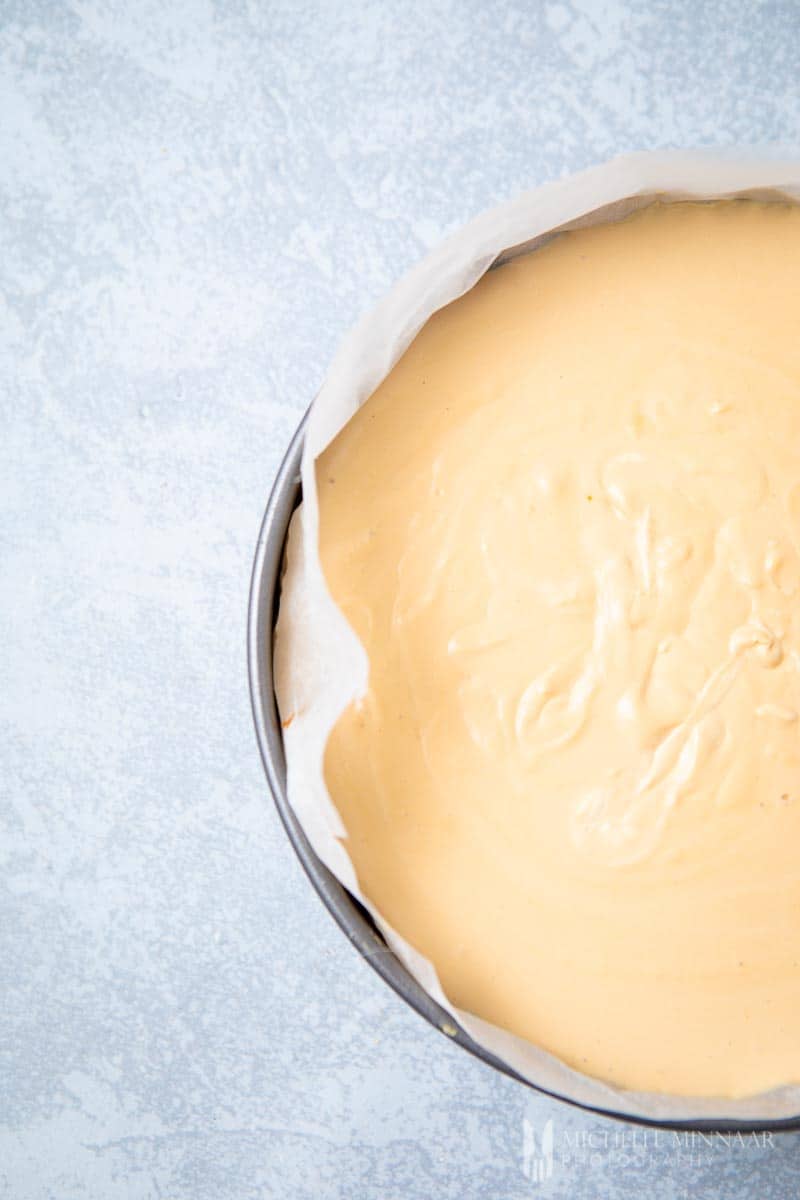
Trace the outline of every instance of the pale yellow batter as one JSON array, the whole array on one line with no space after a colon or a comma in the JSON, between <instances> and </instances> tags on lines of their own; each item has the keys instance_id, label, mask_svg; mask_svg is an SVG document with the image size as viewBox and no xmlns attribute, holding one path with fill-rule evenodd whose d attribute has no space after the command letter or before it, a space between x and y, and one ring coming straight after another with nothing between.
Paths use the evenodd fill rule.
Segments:
<instances>
[{"instance_id":1,"label":"pale yellow batter","mask_svg":"<svg viewBox=\"0 0 800 1200\"><path fill-rule=\"evenodd\" d=\"M388 920L435 963L448 996L458 1005L530 1039L587 1073L636 1089L735 1096L800 1079L800 210L786 205L727 202L652 207L620 223L562 235L538 252L489 273L468 295L434 316L390 375L319 461L320 550L329 587L369 653L370 692L341 718L327 745L326 776L363 889Z\"/></svg>"}]
</instances>

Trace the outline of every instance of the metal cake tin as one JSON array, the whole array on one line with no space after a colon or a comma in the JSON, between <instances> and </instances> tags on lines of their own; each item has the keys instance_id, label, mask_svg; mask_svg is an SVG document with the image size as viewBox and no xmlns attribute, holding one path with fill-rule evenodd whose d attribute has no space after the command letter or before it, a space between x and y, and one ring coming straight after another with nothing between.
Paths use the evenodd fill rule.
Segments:
<instances>
[{"instance_id":1,"label":"metal cake tin","mask_svg":"<svg viewBox=\"0 0 800 1200\"><path fill-rule=\"evenodd\" d=\"M535 1086L477 1043L425 992L388 947L367 912L337 880L315 854L287 798L282 732L273 687L273 635L278 606L283 553L290 519L301 498L300 469L306 414L294 435L276 477L263 518L253 564L248 613L248 663L251 704L258 743L269 786L285 831L310 881L332 917L365 960L402 999L449 1039L493 1068L529 1087L579 1108L633 1124L677 1130L729 1133L800 1130L800 1114L780 1120L715 1119L706 1117L656 1120L634 1117L607 1108L584 1106L574 1099Z\"/></svg>"}]
</instances>

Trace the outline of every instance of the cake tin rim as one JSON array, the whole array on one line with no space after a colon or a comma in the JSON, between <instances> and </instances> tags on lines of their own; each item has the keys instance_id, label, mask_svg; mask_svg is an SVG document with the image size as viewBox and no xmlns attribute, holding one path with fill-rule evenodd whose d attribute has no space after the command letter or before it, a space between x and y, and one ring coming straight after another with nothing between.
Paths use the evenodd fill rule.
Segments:
<instances>
[{"instance_id":1,"label":"cake tin rim","mask_svg":"<svg viewBox=\"0 0 800 1200\"><path fill-rule=\"evenodd\" d=\"M491 1067L536 1092L592 1114L645 1127L708 1133L737 1133L788 1132L800 1129L800 1114L778 1119L742 1119L709 1117L661 1119L630 1115L610 1108L590 1105L530 1082L476 1042L459 1026L457 1021L421 988L380 936L367 913L317 857L292 808L287 795L282 733L273 687L273 639L284 547L290 519L300 497L300 466L305 428L309 414L307 410L293 435L273 483L261 524L252 567L247 620L247 653L250 702L259 751L272 798L288 838L305 873L325 907L358 952L403 1001L450 1040Z\"/></svg>"}]
</instances>

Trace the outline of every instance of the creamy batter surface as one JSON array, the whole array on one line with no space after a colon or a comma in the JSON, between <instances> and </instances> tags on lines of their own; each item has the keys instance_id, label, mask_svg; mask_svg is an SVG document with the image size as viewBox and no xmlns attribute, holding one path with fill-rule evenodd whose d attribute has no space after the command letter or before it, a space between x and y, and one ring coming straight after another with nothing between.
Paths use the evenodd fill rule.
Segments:
<instances>
[{"instance_id":1,"label":"creamy batter surface","mask_svg":"<svg viewBox=\"0 0 800 1200\"><path fill-rule=\"evenodd\" d=\"M732 203L655 205L617 224L563 234L535 253L488 273L472 291L432 318L390 375L319 460L320 552L330 590L369 653L369 691L342 716L328 742L324 772L364 891L393 925L435 963L448 996L458 1005L533 1041L582 1071L636 1089L735 1096L800 1079L800 210L787 204Z\"/></svg>"}]
</instances>

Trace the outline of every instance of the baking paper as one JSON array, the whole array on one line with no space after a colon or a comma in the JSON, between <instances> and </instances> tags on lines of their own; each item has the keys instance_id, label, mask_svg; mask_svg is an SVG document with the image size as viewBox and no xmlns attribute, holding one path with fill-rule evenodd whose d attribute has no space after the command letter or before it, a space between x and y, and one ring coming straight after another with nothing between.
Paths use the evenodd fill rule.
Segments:
<instances>
[{"instance_id":1,"label":"baking paper","mask_svg":"<svg viewBox=\"0 0 800 1200\"><path fill-rule=\"evenodd\" d=\"M537 248L555 232L621 218L652 201L745 197L766 200L800 200L800 158L776 158L760 153L658 152L628 156L536 189L483 214L441 244L367 315L343 342L308 418L301 468L303 503L291 519L276 636L275 686L284 729L288 798L317 855L340 881L368 909L390 947L420 984L476 1042L485 1047L533 1084L589 1106L652 1119L689 1121L702 1118L775 1119L800 1114L800 1087L787 1087L743 1099L702 1099L626 1091L577 1072L538 1047L453 1006L443 992L432 963L413 949L362 895L347 850L346 833L323 780L323 755L328 735L345 708L367 689L368 664L365 652L327 590L318 553L318 505L314 461L393 367L425 322L437 310L467 291L493 265Z\"/></svg>"}]
</instances>

